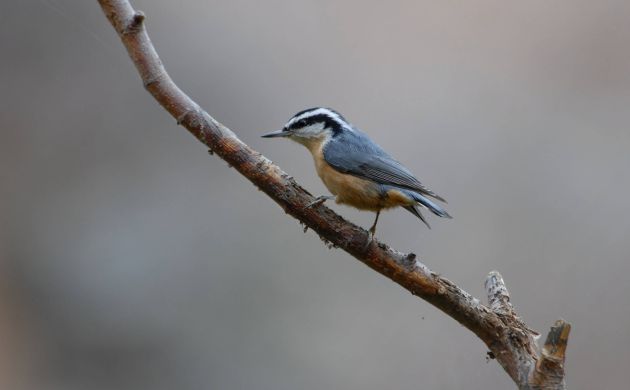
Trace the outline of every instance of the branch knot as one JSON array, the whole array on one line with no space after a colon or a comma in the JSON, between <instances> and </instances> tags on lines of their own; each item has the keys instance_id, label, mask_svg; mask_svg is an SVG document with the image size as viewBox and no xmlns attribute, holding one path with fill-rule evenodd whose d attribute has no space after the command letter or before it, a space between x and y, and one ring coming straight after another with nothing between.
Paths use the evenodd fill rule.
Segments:
<instances>
[{"instance_id":1,"label":"branch knot","mask_svg":"<svg viewBox=\"0 0 630 390\"><path fill-rule=\"evenodd\" d=\"M145 18L145 14L142 11L136 10L133 15L128 21L124 27L121 32L122 35L134 34L139 32L142 29Z\"/></svg>"}]
</instances>

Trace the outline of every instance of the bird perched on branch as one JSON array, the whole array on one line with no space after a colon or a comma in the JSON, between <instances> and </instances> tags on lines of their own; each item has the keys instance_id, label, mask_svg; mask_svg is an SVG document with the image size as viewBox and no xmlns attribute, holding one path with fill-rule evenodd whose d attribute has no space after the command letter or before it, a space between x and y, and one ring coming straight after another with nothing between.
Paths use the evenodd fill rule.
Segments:
<instances>
[{"instance_id":1,"label":"bird perched on branch","mask_svg":"<svg viewBox=\"0 0 630 390\"><path fill-rule=\"evenodd\" d=\"M346 204L361 210L376 211L376 218L369 232L374 235L380 212L384 209L403 207L419 218L430 228L420 209L427 209L437 216L451 218L445 209L433 201L436 200L446 202L443 198L430 190L417 180L409 170L393 158L365 134L348 122L342 115L331 109L318 107L301 111L294 115L281 130L269 133L262 136L266 138L285 137L304 145L312 154L317 172L325 185L333 195L319 197L306 207L313 207L333 198L338 204Z\"/></svg>"}]
</instances>

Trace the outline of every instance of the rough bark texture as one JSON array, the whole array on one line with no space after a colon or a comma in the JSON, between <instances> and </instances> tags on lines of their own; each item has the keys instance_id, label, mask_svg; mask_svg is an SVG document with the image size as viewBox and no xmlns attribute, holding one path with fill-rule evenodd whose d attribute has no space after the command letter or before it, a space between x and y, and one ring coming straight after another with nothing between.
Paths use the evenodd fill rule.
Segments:
<instances>
[{"instance_id":1,"label":"rough bark texture","mask_svg":"<svg viewBox=\"0 0 630 390\"><path fill-rule=\"evenodd\" d=\"M495 271L491 272L486 280L489 308L450 281L432 272L411 253L403 253L375 240L370 245L368 232L344 219L323 205L312 208L304 207L314 200L313 196L272 162L245 144L230 130L211 117L175 85L165 70L145 30L143 13L134 10L127 0L99 0L102 9L121 39L138 71L146 89L176 120L214 153L227 162L272 199L286 212L314 231L328 244L341 249L443 311L478 336L490 349L489 356L496 359L520 389L564 389L564 357L570 325L561 320L557 321L549 334L543 350L539 353L535 340L538 334L528 328L516 314L510 302L509 294L501 275Z\"/></svg>"}]
</instances>

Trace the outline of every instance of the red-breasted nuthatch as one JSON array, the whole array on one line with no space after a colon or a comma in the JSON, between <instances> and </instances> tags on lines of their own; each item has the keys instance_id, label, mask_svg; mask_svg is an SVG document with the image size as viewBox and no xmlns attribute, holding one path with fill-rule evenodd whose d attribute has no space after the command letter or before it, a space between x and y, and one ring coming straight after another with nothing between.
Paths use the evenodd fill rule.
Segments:
<instances>
[{"instance_id":1,"label":"red-breasted nuthatch","mask_svg":"<svg viewBox=\"0 0 630 390\"><path fill-rule=\"evenodd\" d=\"M376 211L376 218L369 232L374 235L381 210L400 206L411 212L429 226L419 209L427 209L437 216L451 218L448 212L429 198L446 201L419 182L407 168L393 158L361 131L346 121L344 117L332 109L324 108L312 108L297 113L288 121L282 130L262 135L266 138L279 137L286 137L306 146L313 156L317 173L333 196L321 196L308 207L320 204L329 199L334 199L337 203L349 205L361 210Z\"/></svg>"}]
</instances>

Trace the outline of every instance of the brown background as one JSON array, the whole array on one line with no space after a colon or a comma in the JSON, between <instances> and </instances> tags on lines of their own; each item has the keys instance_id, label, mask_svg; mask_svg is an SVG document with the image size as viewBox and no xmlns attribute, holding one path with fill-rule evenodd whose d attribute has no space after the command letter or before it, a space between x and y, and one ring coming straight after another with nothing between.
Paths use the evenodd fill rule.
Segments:
<instances>
[{"instance_id":1,"label":"brown background","mask_svg":"<svg viewBox=\"0 0 630 390\"><path fill-rule=\"evenodd\" d=\"M327 249L311 231L303 235L300 225L176 125L146 94L123 48L94 1L24 0L0 3L0 286L0 384L3 388L70 389L507 389L513 384L495 362L485 363L485 346L457 323L340 251ZM511 289L515 306L531 327L543 331L559 316L574 324L566 365L571 389L626 389L630 362L629 243L630 219L630 3L626 1L289 1L141 1L133 3L147 13L149 32L171 75L191 96L250 145L274 160L315 194L325 193L305 149L283 140L260 140L259 134L279 128L295 111L321 104L340 111L415 172L421 180L448 199L453 221L430 219L431 231L403 209L382 215L378 236L401 250L416 251L429 266L481 298L486 272L499 268ZM334 206L344 217L368 227L374 215Z\"/></svg>"}]
</instances>

